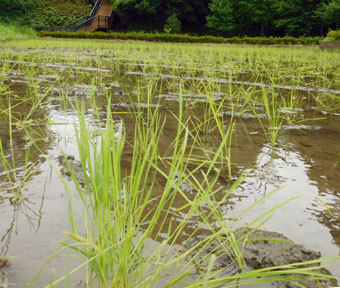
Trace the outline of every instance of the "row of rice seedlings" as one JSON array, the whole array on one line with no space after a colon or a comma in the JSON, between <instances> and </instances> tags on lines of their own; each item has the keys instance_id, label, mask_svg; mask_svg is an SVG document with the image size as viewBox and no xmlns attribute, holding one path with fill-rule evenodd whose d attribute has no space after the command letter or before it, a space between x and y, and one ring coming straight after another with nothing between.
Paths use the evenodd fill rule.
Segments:
<instances>
[{"instance_id":1,"label":"row of rice seedlings","mask_svg":"<svg viewBox=\"0 0 340 288\"><path fill-rule=\"evenodd\" d=\"M46 142L46 137L45 132L41 128L50 123L49 118L45 111L45 107L49 100L47 99L48 91L43 94L38 91L37 84L34 79L34 71L27 66L23 71L23 77L28 81L27 89L23 96L19 96L6 85L5 81L1 81L0 92L2 89L2 98L0 104L1 133L0 140L0 155L1 163L0 167L1 175L5 176L6 184L10 187L6 190L12 194L9 197L12 203L20 203L24 198L22 192L25 184L35 173L34 167L38 161L32 154L32 149L36 151L35 145L39 142ZM2 67L1 79L5 80L8 73L14 71L5 63Z\"/></svg>"},{"instance_id":2,"label":"row of rice seedlings","mask_svg":"<svg viewBox=\"0 0 340 288\"><path fill-rule=\"evenodd\" d=\"M11 198L11 202L15 204L23 200L22 189L24 185L30 178L34 173L33 169L34 165L29 160L30 147L25 148L24 157L24 167L17 167L15 154L15 150L13 138L13 129L22 129L17 125L13 125L12 120L12 109L10 101L9 102L8 110L5 112L0 110L0 115L4 114L8 114L8 132L9 136L8 143L3 143L0 136L0 158L1 162L0 169L2 175L6 175L6 179L9 186L8 190L12 193ZM4 146L9 144L9 149L5 150ZM20 170L17 168L22 168Z\"/></svg>"},{"instance_id":3,"label":"row of rice seedlings","mask_svg":"<svg viewBox=\"0 0 340 288\"><path fill-rule=\"evenodd\" d=\"M300 75L301 74L294 75L295 70L289 69L294 73L287 78L283 70L285 68L277 67L273 70L268 66L263 74L257 72L251 73L246 78L246 79L250 77L255 85L265 85L260 82L267 81L266 85L273 83L277 83L278 87L283 84L285 85L289 84L285 89L289 90L289 85L292 92L297 87L302 90L305 89L306 91L311 88L314 89L332 89L333 87L337 87L336 77L339 73L338 69L331 72L324 68L326 70L322 74L313 76L313 74L310 75L309 71L305 72L309 75ZM230 82L234 79L238 79L242 74L225 71L225 74L208 69L207 71L200 71L200 75L202 75L202 81L214 81L215 78L218 81L223 79L217 77L225 77L230 78ZM146 76L150 76L150 72L154 75L159 75L162 77L167 77L171 78L176 77L182 77L183 73L175 75L173 74L166 74L168 68L156 67L142 67L142 74ZM197 71L192 67L185 70L185 76L190 78L194 75L197 75ZM326 93L332 99L339 99L336 94ZM314 91L312 97L318 98L322 90L320 92ZM244 84L251 86L253 82L245 81ZM209 62L210 58L204 58L204 61ZM277 75L277 71L281 71L279 75ZM330 111L333 107L329 107ZM199 77L196 77L198 82ZM317 103L321 101L316 101Z\"/></svg>"},{"instance_id":4,"label":"row of rice seedlings","mask_svg":"<svg viewBox=\"0 0 340 288\"><path fill-rule=\"evenodd\" d=\"M260 124L266 132L266 134L269 134L271 139L272 139L271 142L274 143L278 133L279 129L283 122L279 120L281 116L279 112L278 112L274 114L275 110L273 107L276 105L273 101L271 105L273 109L268 109L269 107L266 95L265 93L262 99L265 105L266 111L268 118L269 121L274 122L269 125L269 129L265 129L266 124L265 126L260 123L264 122L260 119L259 120ZM35 70L35 68L31 66L28 71L24 72L27 74L31 74L30 78L32 83L33 91L34 89L34 94L37 95L37 90L34 78L32 75L37 73L39 72ZM338 103L338 97L334 94L332 98L328 93L328 103L331 103L331 105L334 109ZM106 81L107 80L102 77L103 73L98 73L99 79L98 76L96 80L100 83L104 83L104 86ZM318 97L316 97L317 101L322 108L327 110L325 107L326 105L324 100L318 100ZM96 59L96 65L99 65L101 68L103 64L101 61L101 57L98 57L98 59ZM86 79L93 78L95 74L90 77L86 77L89 75L83 74ZM21 71L25 69L29 69L23 65L19 70ZM208 123L210 122L206 120L202 122L204 123ZM80 60L79 65L84 65ZM110 77L116 78L115 77L117 76L110 75ZM82 82L82 78L76 80ZM235 89L243 89L242 85L241 87ZM273 115L268 115L269 111ZM229 75L230 80L231 79L232 75ZM43 58L43 62L47 59ZM63 75L63 73L59 73L59 75ZM69 63L70 67L72 63ZM209 83L209 81L207 85L211 85ZM174 86L174 89L176 89L176 86ZM294 119L290 119L291 122ZM54 60L58 61L57 58ZM253 102L254 102L256 98L252 101ZM235 106L232 106L232 110L233 108ZM253 109L254 113L256 111ZM276 121L278 123L273 123ZM246 96L249 97L249 94ZM195 84L197 83L193 83L193 85ZM331 109L333 108L329 108L329 110ZM276 117L276 116L280 116L280 117ZM227 86L231 87L230 85ZM190 89L189 86L188 89ZM240 97L237 98L240 99ZM48 89L47 92L48 94ZM269 92L264 92L267 93ZM254 95L256 94L251 94ZM256 113L254 114L257 115Z\"/></svg>"},{"instance_id":5,"label":"row of rice seedlings","mask_svg":"<svg viewBox=\"0 0 340 288\"><path fill-rule=\"evenodd\" d=\"M335 112L333 113L339 113L340 109L340 96L339 94L325 93L318 93L318 95L313 97L314 102L315 104L315 108L317 111L321 111L323 114Z\"/></svg>"},{"instance_id":6,"label":"row of rice seedlings","mask_svg":"<svg viewBox=\"0 0 340 288\"><path fill-rule=\"evenodd\" d=\"M268 119L272 122L274 122L269 125L270 130L266 129L265 130L265 125L262 125L263 129L270 133L266 134L270 134L273 141L270 142L275 142L277 132L278 132L281 123L283 122L274 123L275 121L277 122L279 118L275 116L280 116L280 114L277 110L276 114L275 111L274 106L276 105L273 101L271 105L273 109L268 109L269 107L266 95L266 92L263 97L264 102L268 116ZM29 77L32 79L33 85L31 85L35 91L35 95L37 92L34 84L34 80L32 76ZM96 62L97 65L101 66L101 61L100 57L99 57ZM210 123L207 119L203 121L203 125L205 123ZM100 78L98 82L102 83L104 78ZM78 64L83 65L81 61ZM237 89L243 89L243 87L241 87ZM248 98L250 94L248 94L247 96L247 100ZM103 74L99 73L100 77ZM242 97L237 97L238 100ZM337 100L337 97L332 98ZM39 73L36 71L34 71L34 73ZM256 98L251 101L254 102ZM234 109L234 107L232 104L232 109ZM293 119L288 120L292 122ZM23 67L20 69L24 69L24 65ZM211 129L206 127L205 129ZM32 71L29 73L33 73ZM256 94L252 94L250 95L254 95ZM260 118L260 122L261 124L261 120ZM29 68L33 69L32 67ZM45 59L44 61L47 59L43 58ZM231 87L231 85L228 86ZM189 86L188 89L190 89ZM65 99L65 98L66 97L62 98ZM239 102L236 103L239 104ZM230 77L231 79L231 74ZM194 82L193 85L195 84ZM239 95L241 94L236 94ZM274 99L273 97L272 100ZM272 114L274 115L269 115Z\"/></svg>"},{"instance_id":7,"label":"row of rice seedlings","mask_svg":"<svg viewBox=\"0 0 340 288\"><path fill-rule=\"evenodd\" d=\"M282 119L280 112L278 104L277 106L277 101L275 98L275 93L273 89L270 99L267 93L266 89L262 89L262 93L268 124L264 122L257 112L254 107L251 106L251 107L253 111L254 115L256 115L257 119L272 145L276 144L277 140L278 134L283 123L283 117Z\"/></svg>"},{"instance_id":8,"label":"row of rice seedlings","mask_svg":"<svg viewBox=\"0 0 340 288\"><path fill-rule=\"evenodd\" d=\"M261 127L269 142L274 146L278 143L278 138L281 130L285 127L289 128L289 126L296 125L300 125L306 123L310 123L325 119L324 117L317 117L307 118L300 112L304 110L301 109L303 101L301 98L295 96L292 90L289 95L282 95L273 88L269 91L263 87L260 95L256 102L251 95L245 103L256 117ZM264 114L260 112L259 108L263 106L264 108Z\"/></svg>"},{"instance_id":9,"label":"row of rice seedlings","mask_svg":"<svg viewBox=\"0 0 340 288\"><path fill-rule=\"evenodd\" d=\"M333 277L320 272L320 260L250 271L244 271L245 264L242 255L242 248L246 243L249 236L256 228L242 236L232 231L239 219L272 194L270 193L259 200L229 223L220 208L242 181L242 176L225 192L223 197L217 200L216 196L220 189L215 187L221 173L212 173L223 162L229 162L228 151L234 123L230 121L227 130L217 116L220 106L213 101L209 100L210 117L220 132L221 141L216 150L210 151L205 147L200 147L201 140L196 128L189 128L189 119L185 120L185 110L183 98L180 90L178 116L173 115L178 121L175 139L169 148L170 156L164 157L159 151L158 147L166 119L160 117L159 108L148 108L146 114L138 109L134 111L135 119L135 132L134 143L126 143L124 125L122 121L118 127L112 117L111 104L109 99L105 126L100 134L100 139L94 139L92 131L86 120L84 104L77 106L80 125L80 129L76 128L79 152L85 177L85 187L82 188L70 166L71 173L81 200L81 205L74 199L69 187L64 183L71 199L70 216L73 232L65 232L72 241L61 243L88 258L83 264L70 273L87 265L89 271L88 285L98 287L172 287L180 285L187 287L237 287L266 282L285 281L293 283L300 278L329 279ZM238 271L235 275L226 274L224 269L216 268L215 264L221 252L229 254ZM186 227L195 217L200 222L187 237L186 241L197 240L187 249L181 248L182 238L186 233ZM260 227L275 210L286 203L282 203L251 222L248 226ZM122 158L127 144L132 148L132 162L130 168L122 168ZM188 181L195 187L197 194L191 200L181 188L183 181ZM194 153L196 147L206 150L208 157L197 162L198 155ZM149 87L147 95L140 95L138 99L151 103L152 87ZM204 227L209 227L210 233L203 238L197 237ZM66 279L68 274L46 286L51 288ZM187 203L179 207L175 204L178 197L183 197ZM176 212L180 212L184 215L180 222L171 216ZM76 223L76 212L82 217L82 223ZM209 248L217 242L219 247L209 252ZM159 188L158 181L162 177L164 183ZM195 168L189 167L191 163L196 163Z\"/></svg>"},{"instance_id":10,"label":"row of rice seedlings","mask_svg":"<svg viewBox=\"0 0 340 288\"><path fill-rule=\"evenodd\" d=\"M212 65L218 68L223 64L228 64L240 71L261 74L270 71L275 78L280 79L280 76L293 75L311 75L311 72L320 70L323 75L332 71L336 72L336 66L334 62L334 58L337 54L330 52L325 53L314 49L290 49L261 47L253 48L246 47L218 46L212 46L198 47L194 45L184 45L151 43L143 44L139 43L138 47L133 47L131 43L111 43L88 41L84 40L65 41L48 40L46 45L52 45L79 48L88 46L87 48L93 47L98 48L114 48L114 55L126 59L130 53L136 59L143 59L147 64L149 60L159 65L166 64L170 65L180 63L188 67L197 68L197 67L208 68L206 65ZM177 49L183 53L173 53ZM162 46L162 53L158 50ZM150 49L153 49L153 54L150 53Z\"/></svg>"},{"instance_id":11,"label":"row of rice seedlings","mask_svg":"<svg viewBox=\"0 0 340 288\"><path fill-rule=\"evenodd\" d=\"M215 101L214 96L216 90L219 91L219 87L214 85L214 83L203 84L207 98L207 103L203 104L204 109L200 116L196 116L194 111L192 118L195 129L199 129L202 134L209 137L216 131L222 136L225 132L226 123L224 115L228 115L227 120L232 122L242 118L244 114L250 112L255 116L268 140L273 145L277 143L279 133L283 126L297 125L308 122L324 119L325 118L305 118L301 114L300 108L302 104L299 98L294 96L293 91L287 96L278 94L273 87L270 92L263 87L260 92L256 89L240 87L234 87L230 82L228 85L229 89L228 93L224 94L220 101ZM231 168L229 165L229 176L231 179ZM229 151L226 155L231 155Z\"/></svg>"},{"instance_id":12,"label":"row of rice seedlings","mask_svg":"<svg viewBox=\"0 0 340 288\"><path fill-rule=\"evenodd\" d=\"M266 81L295 86L311 86L326 89L338 86L339 71L337 63L337 54L333 52L326 53L311 49L303 52L298 49L291 50L274 48L257 48L241 47L238 52L235 47L206 46L199 50L195 46L164 44L162 54L159 50L160 44L151 43L141 44L134 49L130 43L102 43L98 42L96 47L115 48L112 52L105 50L98 50L94 60L77 57L70 57L66 62L72 67L91 65L107 68L111 71L116 71L116 67L111 64L113 58L123 59L129 57L126 52L132 55L139 66L127 66L129 71L141 68L143 73L165 74L182 77L183 75L192 76L202 75L201 77L209 79L225 77L229 78L230 74L237 79L245 73L250 73L246 78L256 82ZM67 41L62 42L53 40L54 45L63 44L68 47L75 47ZM223 64L227 68L225 72L213 71ZM80 49L69 49L65 51L78 55ZM90 41L76 41L81 47ZM150 48L157 48L154 53L150 53ZM183 53L174 53L175 48ZM186 66L185 70L179 69L180 66ZM47 58L52 57L57 57L50 54ZM209 70L209 65L214 68ZM202 70L197 71L197 67Z\"/></svg>"}]
</instances>

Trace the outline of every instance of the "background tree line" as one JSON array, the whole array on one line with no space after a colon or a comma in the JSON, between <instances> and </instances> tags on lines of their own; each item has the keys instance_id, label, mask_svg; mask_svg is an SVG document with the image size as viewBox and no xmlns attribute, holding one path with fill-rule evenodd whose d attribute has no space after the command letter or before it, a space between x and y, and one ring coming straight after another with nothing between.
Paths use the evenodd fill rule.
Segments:
<instances>
[{"instance_id":1,"label":"background tree line","mask_svg":"<svg viewBox=\"0 0 340 288\"><path fill-rule=\"evenodd\" d=\"M178 33L211 34L225 36L280 36L325 35L329 29L340 29L340 0L111 0L117 16L114 28L119 30L164 31L168 33ZM62 9L55 9L55 14L63 13L71 16L62 18L59 25L64 25L68 21L74 20L74 7L67 14L64 10L72 6L67 4L76 4L76 7L81 7L80 2L84 3L84 11L88 11L88 0L66 0L62 1L52 0L0 0L0 21L36 25L41 22L48 25L47 20L54 18L49 15L46 21L41 21L47 8L41 9L42 5L53 5L53 2L64 4Z\"/></svg>"},{"instance_id":2,"label":"background tree line","mask_svg":"<svg viewBox=\"0 0 340 288\"><path fill-rule=\"evenodd\" d=\"M119 17L128 29L143 29L147 30L167 28L173 27L171 32L192 32L202 34L207 33L225 36L285 36L318 35L325 34L330 29L338 29L340 25L340 0L111 0Z\"/></svg>"},{"instance_id":3,"label":"background tree line","mask_svg":"<svg viewBox=\"0 0 340 288\"><path fill-rule=\"evenodd\" d=\"M91 1L85 0L11 0L0 0L0 22L9 23L17 25L25 25L33 27L62 27L83 16L87 16L90 12L92 8Z\"/></svg>"}]
</instances>

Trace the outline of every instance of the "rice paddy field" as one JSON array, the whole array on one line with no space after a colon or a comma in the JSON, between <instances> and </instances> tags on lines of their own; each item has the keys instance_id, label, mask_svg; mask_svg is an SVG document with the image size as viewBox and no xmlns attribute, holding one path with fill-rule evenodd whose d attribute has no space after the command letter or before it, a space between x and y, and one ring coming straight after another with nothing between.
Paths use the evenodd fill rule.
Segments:
<instances>
[{"instance_id":1,"label":"rice paddy field","mask_svg":"<svg viewBox=\"0 0 340 288\"><path fill-rule=\"evenodd\" d=\"M203 45L75 40L25 39L0 43L0 287L325 287L338 286L336 278L340 275L340 51L322 51L317 48L267 47L224 45ZM294 259L296 253L288 247L288 262L276 261L276 256L287 252L281 245L293 246L292 242L305 246L304 257ZM260 236L253 238L257 231L275 231L286 237L275 240ZM256 242L263 244L254 250L254 256L248 257L247 245ZM316 260L311 250L320 252L321 260ZM275 259L269 260L268 251Z\"/></svg>"}]
</instances>

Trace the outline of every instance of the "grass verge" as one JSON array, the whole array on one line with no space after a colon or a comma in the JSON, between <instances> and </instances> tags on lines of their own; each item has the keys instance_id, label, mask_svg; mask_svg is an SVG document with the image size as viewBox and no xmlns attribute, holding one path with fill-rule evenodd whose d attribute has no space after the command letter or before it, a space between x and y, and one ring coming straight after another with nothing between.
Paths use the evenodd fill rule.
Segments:
<instances>
[{"instance_id":1,"label":"grass verge","mask_svg":"<svg viewBox=\"0 0 340 288\"><path fill-rule=\"evenodd\" d=\"M13 25L1 24L0 22L0 42L4 41L17 40L22 40L31 39L36 37L36 33L33 29L26 27L21 27Z\"/></svg>"}]
</instances>

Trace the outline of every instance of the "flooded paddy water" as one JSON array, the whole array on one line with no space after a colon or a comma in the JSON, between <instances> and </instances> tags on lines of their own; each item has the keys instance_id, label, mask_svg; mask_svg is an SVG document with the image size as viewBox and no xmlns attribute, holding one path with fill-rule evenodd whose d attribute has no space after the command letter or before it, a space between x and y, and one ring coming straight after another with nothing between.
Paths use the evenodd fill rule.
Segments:
<instances>
[{"instance_id":1,"label":"flooded paddy water","mask_svg":"<svg viewBox=\"0 0 340 288\"><path fill-rule=\"evenodd\" d=\"M124 214L126 225L118 234L138 230L130 239L135 239L154 225L142 247L149 249L165 245L184 254L200 240L225 225L232 230L245 226L281 233L297 244L321 253L321 257L335 257L340 255L340 53L307 49L222 46L204 46L163 44L53 41L43 39L0 46L0 135L1 139L0 192L0 257L8 257L9 265L0 266L0 287L26 287L60 246L56 241L73 241L93 247L82 254L90 258L101 239L87 238L87 234L100 234L99 222L104 221L97 209L94 199L89 196L88 205L80 206L84 198L83 190L95 195L96 188L106 190L104 176L108 163L103 159L96 163L96 151L105 144L107 127L114 131L111 152L121 156L110 173L129 180L122 185L117 178L111 180L121 195L115 201L125 207L129 189L151 191L142 197L146 202L132 198L141 206L126 207L126 211L134 211L146 222L132 225L133 220ZM44 287L87 260L72 250L67 248L56 255L29 287ZM72 275L67 287L85 287L85 277L81 269ZM165 287L172 276L165 272L157 280L142 284L147 287ZM197 267L181 278L193 281L206 269ZM340 277L340 260L326 269L334 276ZM135 167L144 161L140 152L149 158L142 173ZM99 218L98 224L83 225L84 219ZM223 262L216 251L218 269L222 270ZM70 198L75 208L74 218L70 217ZM164 191L170 192L158 212ZM84 139L90 139L91 150L87 151ZM219 287L220 283L204 285L198 287ZM154 224L152 213L161 215ZM235 263L226 265L234 273ZM98 168L103 175L91 175ZM121 140L124 145L119 155L119 144ZM123 288L130 286L117 280ZM137 185L132 178L142 179ZM116 211L114 203L108 211ZM190 255L177 261L185 262ZM63 231L75 233L73 237ZM175 239L169 245L168 238Z\"/></svg>"}]
</instances>

